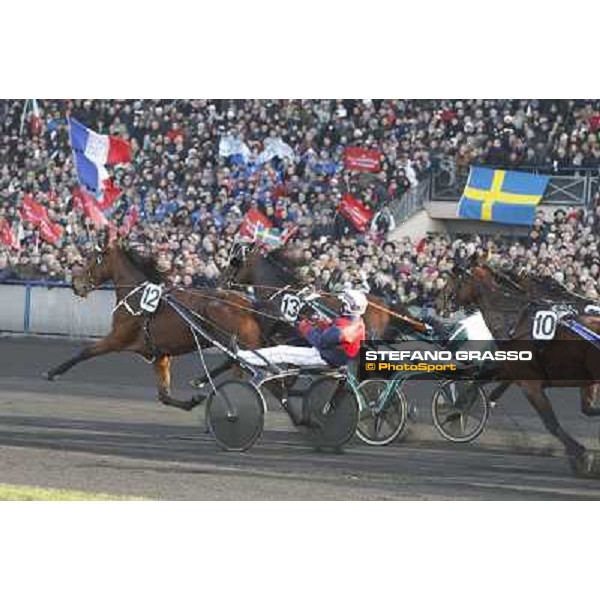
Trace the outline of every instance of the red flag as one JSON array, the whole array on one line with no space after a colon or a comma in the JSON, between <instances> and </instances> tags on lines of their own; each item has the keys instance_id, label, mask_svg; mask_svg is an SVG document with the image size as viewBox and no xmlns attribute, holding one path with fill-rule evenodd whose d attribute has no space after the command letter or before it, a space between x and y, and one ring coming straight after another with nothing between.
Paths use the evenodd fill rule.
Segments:
<instances>
[{"instance_id":1,"label":"red flag","mask_svg":"<svg viewBox=\"0 0 600 600\"><path fill-rule=\"evenodd\" d=\"M354 227L360 232L365 232L372 218L373 214L372 210L364 205L350 194L344 194L342 201L338 206L338 211L350 220Z\"/></svg>"},{"instance_id":2,"label":"red flag","mask_svg":"<svg viewBox=\"0 0 600 600\"><path fill-rule=\"evenodd\" d=\"M590 128L590 132L592 133L596 133L600 128L600 114L594 114L588 119L588 123Z\"/></svg>"},{"instance_id":3,"label":"red flag","mask_svg":"<svg viewBox=\"0 0 600 600\"><path fill-rule=\"evenodd\" d=\"M23 199L20 209L20 212L23 219L31 222L37 224L41 221L48 218L47 209L43 206L34 200L32 194L26 194Z\"/></svg>"},{"instance_id":4,"label":"red flag","mask_svg":"<svg viewBox=\"0 0 600 600\"><path fill-rule=\"evenodd\" d=\"M0 219L0 243L16 250L20 250L20 242L6 219Z\"/></svg>"},{"instance_id":5,"label":"red flag","mask_svg":"<svg viewBox=\"0 0 600 600\"><path fill-rule=\"evenodd\" d=\"M448 109L446 109L441 112L440 116L443 121L449 122L456 118L457 117L457 113L452 110Z\"/></svg>"},{"instance_id":6,"label":"red flag","mask_svg":"<svg viewBox=\"0 0 600 600\"><path fill-rule=\"evenodd\" d=\"M121 226L118 231L121 236L127 236L129 233L138 222L139 220L139 210L136 205L132 205L128 211L125 217Z\"/></svg>"},{"instance_id":7,"label":"red flag","mask_svg":"<svg viewBox=\"0 0 600 600\"><path fill-rule=\"evenodd\" d=\"M74 209L79 209L86 217L90 219L96 228L103 228L107 226L108 220L100 209L99 205L92 196L86 193L83 189L80 188L73 190L73 205Z\"/></svg>"},{"instance_id":8,"label":"red flag","mask_svg":"<svg viewBox=\"0 0 600 600\"><path fill-rule=\"evenodd\" d=\"M346 170L357 171L363 171L378 172L380 169L380 161L382 154L379 150L373 150L361 147L349 147L344 150L344 167Z\"/></svg>"},{"instance_id":9,"label":"red flag","mask_svg":"<svg viewBox=\"0 0 600 600\"><path fill-rule=\"evenodd\" d=\"M31 100L32 105L32 109L29 118L29 122L30 134L33 136L40 136L42 129L42 122L39 108L37 99Z\"/></svg>"},{"instance_id":10,"label":"red flag","mask_svg":"<svg viewBox=\"0 0 600 600\"><path fill-rule=\"evenodd\" d=\"M243 237L254 239L258 226L261 225L266 229L270 229L274 226L268 217L267 217L256 208L252 207L246 214L238 233Z\"/></svg>"},{"instance_id":11,"label":"red flag","mask_svg":"<svg viewBox=\"0 0 600 600\"><path fill-rule=\"evenodd\" d=\"M62 238L63 234L63 228L60 224L52 222L48 219L43 219L45 220L40 221L38 226L39 226L40 235L43 240L49 243L55 244Z\"/></svg>"},{"instance_id":12,"label":"red flag","mask_svg":"<svg viewBox=\"0 0 600 600\"><path fill-rule=\"evenodd\" d=\"M130 143L127 141L115 136L108 136L109 145L108 143L107 165L112 165L122 163L129 163L132 159L132 152Z\"/></svg>"},{"instance_id":13,"label":"red flag","mask_svg":"<svg viewBox=\"0 0 600 600\"><path fill-rule=\"evenodd\" d=\"M115 185L111 179L109 179L104 181L103 197L98 201L98 205L101 211L105 211L112 207L115 201L122 191Z\"/></svg>"},{"instance_id":14,"label":"red flag","mask_svg":"<svg viewBox=\"0 0 600 600\"><path fill-rule=\"evenodd\" d=\"M26 194L23 199L20 209L20 213L23 219L32 222L39 229L41 237L47 242L55 244L62 238L63 232L63 228L57 223L52 222L45 207L34 200L32 194Z\"/></svg>"}]
</instances>

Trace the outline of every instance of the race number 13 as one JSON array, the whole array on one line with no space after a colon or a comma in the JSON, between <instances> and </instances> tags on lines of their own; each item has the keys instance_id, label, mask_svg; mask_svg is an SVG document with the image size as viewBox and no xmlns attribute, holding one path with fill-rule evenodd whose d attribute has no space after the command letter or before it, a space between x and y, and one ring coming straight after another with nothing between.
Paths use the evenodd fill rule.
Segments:
<instances>
[{"instance_id":1,"label":"race number 13","mask_svg":"<svg viewBox=\"0 0 600 600\"><path fill-rule=\"evenodd\" d=\"M554 338L557 325L557 316L554 311L544 310L536 311L533 322L533 338L539 340L550 340Z\"/></svg>"},{"instance_id":2,"label":"race number 13","mask_svg":"<svg viewBox=\"0 0 600 600\"><path fill-rule=\"evenodd\" d=\"M295 322L297 319L301 308L303 303L298 296L290 294L285 294L282 299L281 305L280 309L282 314L285 319L291 322Z\"/></svg>"}]
</instances>

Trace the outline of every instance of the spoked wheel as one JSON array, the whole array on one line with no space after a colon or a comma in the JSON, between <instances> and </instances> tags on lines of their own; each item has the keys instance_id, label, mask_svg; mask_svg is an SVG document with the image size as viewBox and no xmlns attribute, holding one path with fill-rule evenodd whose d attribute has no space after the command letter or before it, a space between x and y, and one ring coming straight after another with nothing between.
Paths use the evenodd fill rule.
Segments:
<instances>
[{"instance_id":1,"label":"spoked wheel","mask_svg":"<svg viewBox=\"0 0 600 600\"><path fill-rule=\"evenodd\" d=\"M261 434L264 426L264 408L262 396L255 386L247 382L234 380L221 383L208 397L206 407L206 418L208 426L218 445L225 450L242 452L250 448Z\"/></svg>"},{"instance_id":2,"label":"spoked wheel","mask_svg":"<svg viewBox=\"0 0 600 600\"><path fill-rule=\"evenodd\" d=\"M432 401L432 413L434 425L440 434L449 441L463 443L470 442L476 439L483 431L489 416L489 404L484 388L476 381L445 381L436 388Z\"/></svg>"},{"instance_id":3,"label":"spoked wheel","mask_svg":"<svg viewBox=\"0 0 600 600\"><path fill-rule=\"evenodd\" d=\"M389 444L398 438L405 428L407 421L408 408L406 396L399 385L385 398L383 397L386 392L388 381L376 380L365 380L357 387L361 403L359 420L356 432L359 439L370 445L381 446Z\"/></svg>"},{"instance_id":4,"label":"spoked wheel","mask_svg":"<svg viewBox=\"0 0 600 600\"><path fill-rule=\"evenodd\" d=\"M341 449L353 436L357 428L359 413L359 406L358 399L346 380L329 377L323 377L314 381L305 393L303 400L303 415L306 426L306 435L312 445L318 449L324 448Z\"/></svg>"}]
</instances>

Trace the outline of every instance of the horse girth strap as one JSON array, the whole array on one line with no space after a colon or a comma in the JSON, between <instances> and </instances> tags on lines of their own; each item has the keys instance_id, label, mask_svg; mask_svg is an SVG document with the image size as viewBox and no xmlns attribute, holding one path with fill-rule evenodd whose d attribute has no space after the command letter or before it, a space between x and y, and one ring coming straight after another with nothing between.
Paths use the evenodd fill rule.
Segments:
<instances>
[{"instance_id":1,"label":"horse girth strap","mask_svg":"<svg viewBox=\"0 0 600 600\"><path fill-rule=\"evenodd\" d=\"M149 356L155 359L161 355L161 354L158 348L155 344L150 330L150 326L152 315L145 316L143 328L144 334L144 342L146 350Z\"/></svg>"}]
</instances>

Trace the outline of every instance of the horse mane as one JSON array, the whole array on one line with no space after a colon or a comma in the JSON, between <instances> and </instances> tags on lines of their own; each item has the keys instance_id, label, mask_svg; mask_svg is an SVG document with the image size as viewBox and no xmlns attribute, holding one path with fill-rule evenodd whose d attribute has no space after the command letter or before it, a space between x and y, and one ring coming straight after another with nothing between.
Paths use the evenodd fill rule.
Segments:
<instances>
[{"instance_id":1,"label":"horse mane","mask_svg":"<svg viewBox=\"0 0 600 600\"><path fill-rule=\"evenodd\" d=\"M490 272L495 282L503 287L506 292L522 295L528 293L521 284L518 277L513 272L499 270L486 264L487 265L481 265Z\"/></svg>"},{"instance_id":2,"label":"horse mane","mask_svg":"<svg viewBox=\"0 0 600 600\"><path fill-rule=\"evenodd\" d=\"M271 250L267 255L274 260L281 263L288 268L293 269L308 264L308 261L306 261L298 250L292 250L288 247L282 246Z\"/></svg>"},{"instance_id":3,"label":"horse mane","mask_svg":"<svg viewBox=\"0 0 600 600\"><path fill-rule=\"evenodd\" d=\"M541 275L533 273L523 274L512 271L499 271L486 265L492 274L497 283L505 283L509 285L515 293L525 294L534 300L551 300L560 302L579 303L588 301L585 297L570 291L563 285L556 281L553 277Z\"/></svg>"},{"instance_id":4,"label":"horse mane","mask_svg":"<svg viewBox=\"0 0 600 600\"><path fill-rule=\"evenodd\" d=\"M289 250L282 248L277 248L265 254L264 253L264 258L274 267L281 271L291 283L301 283L302 279L296 272L296 268L300 265L301 261L294 261L290 256Z\"/></svg>"},{"instance_id":5,"label":"horse mane","mask_svg":"<svg viewBox=\"0 0 600 600\"><path fill-rule=\"evenodd\" d=\"M157 284L164 283L166 279L165 274L159 270L157 262L155 258L151 256L145 256L129 245L121 245L120 248L132 264L151 282Z\"/></svg>"},{"instance_id":6,"label":"horse mane","mask_svg":"<svg viewBox=\"0 0 600 600\"><path fill-rule=\"evenodd\" d=\"M565 286L561 284L554 278L550 276L546 276L535 274L529 274L525 276L527 281L533 284L534 288L533 293L535 298L546 294L557 300L574 303L583 302L588 302L587 298L569 290Z\"/></svg>"}]
</instances>

